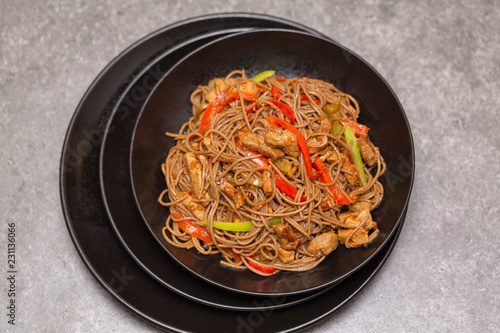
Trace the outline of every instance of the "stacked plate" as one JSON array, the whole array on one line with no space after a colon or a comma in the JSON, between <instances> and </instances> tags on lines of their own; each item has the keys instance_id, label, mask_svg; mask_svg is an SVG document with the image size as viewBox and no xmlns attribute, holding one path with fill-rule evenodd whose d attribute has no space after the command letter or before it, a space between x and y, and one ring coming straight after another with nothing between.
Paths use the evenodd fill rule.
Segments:
<instances>
[{"instance_id":1,"label":"stacked plate","mask_svg":"<svg viewBox=\"0 0 500 333\"><path fill-rule=\"evenodd\" d=\"M93 275L108 292L132 312L158 327L175 332L195 331L200 332L275 332L300 330L334 313L355 296L381 268L394 246L403 225L414 176L414 158L412 137L404 112L387 84L373 69L355 54L307 27L280 18L251 14L232 13L199 17L168 26L142 39L123 52L102 71L83 97L69 126L62 153L60 174L61 198L68 229L79 254ZM347 75L381 85L363 102L362 107L385 109L379 116L367 116L365 123L379 129L374 141L389 150L384 156L389 167L382 181L387 191L379 215L374 217L382 226L376 243L351 255L345 271L331 271L328 259L310 273L277 274L268 278L255 276L251 283L240 283L249 280L248 275L206 261L214 269L199 271L199 256L194 250L186 251L188 258L179 259L159 237L140 196L148 190L140 190L141 175L134 172L134 163L146 160L159 171L158 163L137 152L137 132L158 120L147 113L154 93L177 72L184 71L181 64L188 58L193 60L219 48L228 49L224 43L235 42L242 36L253 35L256 50L262 50L264 45L257 45L269 31L280 33L279 41L295 35L335 46L349 63L360 62ZM200 84L194 74L185 74L196 84ZM151 186L151 196L157 197L156 189ZM397 133L397 141L385 132ZM147 129L140 140L147 142ZM278 44L270 38L269 45ZM273 52L269 47L266 57ZM384 230L382 221L388 221ZM376 99L384 94L389 97ZM288 283L279 283L286 278ZM356 72L362 66L361 74Z\"/></svg>"}]
</instances>

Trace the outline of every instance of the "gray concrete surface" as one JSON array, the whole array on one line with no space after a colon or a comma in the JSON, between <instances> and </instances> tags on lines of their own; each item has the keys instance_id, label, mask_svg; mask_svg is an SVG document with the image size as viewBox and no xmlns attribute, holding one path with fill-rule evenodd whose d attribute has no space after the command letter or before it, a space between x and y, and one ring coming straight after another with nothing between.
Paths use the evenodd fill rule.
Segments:
<instances>
[{"instance_id":1,"label":"gray concrete surface","mask_svg":"<svg viewBox=\"0 0 500 333\"><path fill-rule=\"evenodd\" d=\"M296 21L318 30L358 53L375 67L387 80L399 97L407 113L413 132L416 151L416 180L405 226L393 253L382 270L360 295L339 312L311 328L307 332L500 332L499 238L500 128L500 2L486 0L456 1L284 1L130 1L68 1L0 0L0 209L1 219L0 254L0 331L39 332L144 332L156 329L129 313L99 285L88 271L74 248L64 223L59 196L59 159L66 130L76 106L88 86L104 66L130 44L154 30L182 19L209 13L239 11L271 14ZM15 327L8 324L7 242L8 222L17 225L17 314Z\"/></svg>"}]
</instances>

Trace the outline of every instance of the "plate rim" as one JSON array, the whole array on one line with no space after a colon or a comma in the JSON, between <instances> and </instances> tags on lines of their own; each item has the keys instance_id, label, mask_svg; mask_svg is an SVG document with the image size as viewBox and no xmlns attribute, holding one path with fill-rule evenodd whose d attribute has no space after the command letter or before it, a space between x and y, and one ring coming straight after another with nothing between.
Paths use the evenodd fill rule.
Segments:
<instances>
[{"instance_id":1,"label":"plate rim","mask_svg":"<svg viewBox=\"0 0 500 333\"><path fill-rule=\"evenodd\" d=\"M81 110L83 101L90 95L97 84L108 72L110 68L114 66L133 49L139 46L144 42L152 38L153 35L167 31L169 27L177 26L181 23L179 22L160 28L155 32L144 37L134 43L113 59L97 76L85 92L74 113L68 126L65 136L62 148L59 171L59 186L61 205L66 225L72 241L80 257L91 274L104 289L126 309L146 322L154 325L160 328L170 330L176 332L181 332L179 329L151 316L130 302L125 299L113 290L104 279L84 252L78 236L73 226L74 222L71 218L68 204L65 200L66 189L65 188L65 173L66 169L65 160L70 135L75 126L76 121ZM349 297L335 307L311 320L299 325L285 331L290 332L303 329L324 319L340 309L359 293L372 279L378 272L389 256L389 252L381 263ZM186 22L213 17L220 17L227 18L232 16L236 16L240 13L224 13L226 14L208 15L204 15L182 21L181 22ZM266 18L268 15L259 15L249 15L252 17ZM155 280L151 278L152 283ZM396 244L395 240L393 246Z\"/></svg>"}]
</instances>

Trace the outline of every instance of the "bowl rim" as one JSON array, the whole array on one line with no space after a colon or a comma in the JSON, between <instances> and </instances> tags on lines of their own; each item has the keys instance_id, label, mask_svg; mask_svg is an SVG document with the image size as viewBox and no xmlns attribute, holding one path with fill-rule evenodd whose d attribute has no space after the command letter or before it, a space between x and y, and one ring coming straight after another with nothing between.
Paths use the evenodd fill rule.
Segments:
<instances>
[{"instance_id":1,"label":"bowl rim","mask_svg":"<svg viewBox=\"0 0 500 333\"><path fill-rule=\"evenodd\" d=\"M258 296L266 295L271 296L294 295L313 291L334 285L339 284L366 264L377 255L380 250L385 246L402 223L410 201L415 178L415 152L413 136L408 118L400 101L396 94L385 78L369 63L355 52L332 39L320 33L316 33L280 28L252 28L245 31L233 33L216 39L205 44L194 50L185 56L169 69L158 81L145 100L142 106L133 129L132 138L130 144L129 165L133 196L140 215L143 221L155 239L161 246L180 266L204 280L218 287L235 292L240 293ZM370 69L385 86L389 91L397 105L405 124L409 141L411 162L410 160L411 171L409 177L408 191L401 209L394 225L381 244L360 264L353 269L326 283L309 288L285 292L260 292L241 289L222 284L207 277L189 267L170 251L156 234L147 218L144 214L136 189L134 178L134 147L136 143L136 134L145 110L161 84L173 71L185 61L194 55L213 45L239 36L258 33L273 33L271 32L286 33L296 35L302 35L307 38L315 38L334 45L335 46L355 57ZM301 273L283 271L286 273ZM192 249L188 251L196 251Z\"/></svg>"}]
</instances>

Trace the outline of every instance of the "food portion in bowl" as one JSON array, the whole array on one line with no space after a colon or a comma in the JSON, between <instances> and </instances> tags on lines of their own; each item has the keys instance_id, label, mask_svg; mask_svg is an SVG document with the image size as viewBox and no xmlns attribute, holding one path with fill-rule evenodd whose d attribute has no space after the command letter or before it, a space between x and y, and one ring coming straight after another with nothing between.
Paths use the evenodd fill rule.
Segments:
<instances>
[{"instance_id":1,"label":"food portion in bowl","mask_svg":"<svg viewBox=\"0 0 500 333\"><path fill-rule=\"evenodd\" d=\"M170 214L163 229L164 239L174 246L189 249L194 247L201 254L221 256L221 264L238 269L248 269L260 275L272 275L279 271L305 271L314 268L336 249L339 243L348 248L367 246L378 234L377 222L372 220L371 213L382 201L384 190L378 178L385 172L385 163L377 147L369 140L369 128L357 121L360 112L358 104L352 96L338 90L333 84L312 78L285 78L270 70L248 79L244 70L235 70L225 77L212 79L207 85L200 86L190 95L194 114L181 128L178 133L165 133L177 141L161 166L166 182L166 188L159 196L159 203L170 208Z\"/></svg>"}]
</instances>

